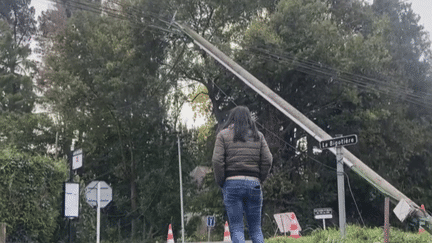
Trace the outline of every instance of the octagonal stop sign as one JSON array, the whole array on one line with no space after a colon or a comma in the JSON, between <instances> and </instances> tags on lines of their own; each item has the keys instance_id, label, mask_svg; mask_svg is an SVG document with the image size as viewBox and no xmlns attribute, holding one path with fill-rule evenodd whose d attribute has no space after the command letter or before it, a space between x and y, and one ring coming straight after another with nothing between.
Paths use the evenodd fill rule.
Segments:
<instances>
[{"instance_id":1,"label":"octagonal stop sign","mask_svg":"<svg viewBox=\"0 0 432 243\"><path fill-rule=\"evenodd\" d=\"M112 201L112 189L106 182L102 181L93 181L87 185L86 188L86 200L88 204L94 207L97 206L97 203L99 200L100 204L100 208L104 208L107 205ZM97 198L98 183L100 183L100 199Z\"/></svg>"}]
</instances>

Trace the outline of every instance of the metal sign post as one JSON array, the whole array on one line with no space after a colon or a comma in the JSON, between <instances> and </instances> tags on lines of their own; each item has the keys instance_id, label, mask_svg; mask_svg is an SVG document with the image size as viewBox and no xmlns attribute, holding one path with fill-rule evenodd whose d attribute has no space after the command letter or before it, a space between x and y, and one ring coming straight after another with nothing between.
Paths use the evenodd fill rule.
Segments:
<instances>
[{"instance_id":1,"label":"metal sign post","mask_svg":"<svg viewBox=\"0 0 432 243\"><path fill-rule=\"evenodd\" d=\"M314 215L315 219L322 219L323 221L323 229L326 230L325 219L331 219L332 217L332 209L330 208L316 208L318 209L314 209Z\"/></svg>"},{"instance_id":2,"label":"metal sign post","mask_svg":"<svg viewBox=\"0 0 432 243\"><path fill-rule=\"evenodd\" d=\"M384 215L384 242L387 243L389 242L390 234L389 214L389 210L390 202L389 197L385 197Z\"/></svg>"},{"instance_id":3,"label":"metal sign post","mask_svg":"<svg viewBox=\"0 0 432 243\"><path fill-rule=\"evenodd\" d=\"M339 220L340 232L343 239L346 235L346 220L345 199L344 176L343 158L343 154L342 150L344 146L356 144L358 140L356 135L351 135L343 137L340 135L336 135L336 138L321 141L320 144L321 149L328 149L334 147L336 148L337 175L338 193Z\"/></svg>"},{"instance_id":4,"label":"metal sign post","mask_svg":"<svg viewBox=\"0 0 432 243\"><path fill-rule=\"evenodd\" d=\"M99 243L100 241L100 214L101 202L100 204L101 195L100 184L102 183L97 183L97 237L96 242Z\"/></svg>"},{"instance_id":5,"label":"metal sign post","mask_svg":"<svg viewBox=\"0 0 432 243\"><path fill-rule=\"evenodd\" d=\"M106 207L112 200L112 189L106 182L102 181L92 181L86 188L86 193L87 203L92 206L96 206L97 208L97 223L96 242L99 243L100 241L100 209Z\"/></svg>"}]
</instances>

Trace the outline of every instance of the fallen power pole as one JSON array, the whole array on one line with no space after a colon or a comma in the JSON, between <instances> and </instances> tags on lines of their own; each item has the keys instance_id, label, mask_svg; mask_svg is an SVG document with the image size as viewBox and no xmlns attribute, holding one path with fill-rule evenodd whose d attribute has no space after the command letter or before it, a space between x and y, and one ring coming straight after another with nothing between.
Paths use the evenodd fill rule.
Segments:
<instances>
[{"instance_id":1,"label":"fallen power pole","mask_svg":"<svg viewBox=\"0 0 432 243\"><path fill-rule=\"evenodd\" d=\"M174 22L184 33L194 40L194 43L200 47L246 84L294 122L319 142L326 140L333 138L295 108L279 96L260 81L202 37L190 28L177 22ZM378 189L385 195L390 197L392 202L397 205L398 211L396 214L402 222L409 216L417 218L418 222L424 223L423 228L432 235L432 217L406 196L365 164L359 159L346 149L342 147L342 151L344 155L343 162L354 171ZM330 151L336 155L336 149L331 147Z\"/></svg>"}]
</instances>

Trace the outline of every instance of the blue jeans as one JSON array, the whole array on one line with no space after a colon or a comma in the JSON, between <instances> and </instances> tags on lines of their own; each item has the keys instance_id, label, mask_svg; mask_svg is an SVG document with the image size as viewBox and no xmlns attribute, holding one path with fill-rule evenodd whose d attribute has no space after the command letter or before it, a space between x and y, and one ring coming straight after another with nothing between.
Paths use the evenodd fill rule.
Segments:
<instances>
[{"instance_id":1,"label":"blue jeans","mask_svg":"<svg viewBox=\"0 0 432 243\"><path fill-rule=\"evenodd\" d=\"M250 236L253 243L264 243L261 227L261 214L263 197L260 183L258 181L248 180L226 180L223 186L223 193L224 203L226 208L229 221L229 225L232 242L237 243L245 243L243 219L243 211L246 217Z\"/></svg>"}]
</instances>

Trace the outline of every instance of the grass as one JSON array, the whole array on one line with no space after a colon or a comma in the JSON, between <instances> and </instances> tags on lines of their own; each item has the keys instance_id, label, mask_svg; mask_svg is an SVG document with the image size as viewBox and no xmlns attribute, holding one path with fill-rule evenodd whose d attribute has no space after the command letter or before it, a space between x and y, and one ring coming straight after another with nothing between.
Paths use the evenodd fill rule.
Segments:
<instances>
[{"instance_id":1,"label":"grass","mask_svg":"<svg viewBox=\"0 0 432 243\"><path fill-rule=\"evenodd\" d=\"M339 228L332 228L325 230L316 230L311 233L311 235L302 237L298 239L294 239L289 237L284 237L284 236L272 238L265 241L267 243L320 243L318 242L327 243L380 243L384 242L383 233L383 228L364 228L354 225L347 225L347 235L345 239L341 239ZM390 228L390 237L389 242L394 243L432 243L432 237L429 233L425 232L421 234L408 232L403 231L395 228Z\"/></svg>"}]
</instances>

